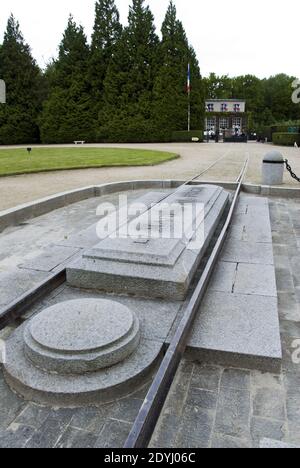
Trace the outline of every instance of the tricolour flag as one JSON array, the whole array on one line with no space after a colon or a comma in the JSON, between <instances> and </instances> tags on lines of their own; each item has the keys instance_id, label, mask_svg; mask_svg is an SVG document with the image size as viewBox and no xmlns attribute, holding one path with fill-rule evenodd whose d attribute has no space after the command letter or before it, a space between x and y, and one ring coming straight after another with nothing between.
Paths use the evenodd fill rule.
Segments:
<instances>
[{"instance_id":1,"label":"tricolour flag","mask_svg":"<svg viewBox=\"0 0 300 468\"><path fill-rule=\"evenodd\" d=\"M190 64L188 64L188 68L187 81L187 91L189 95L191 91L191 75Z\"/></svg>"}]
</instances>

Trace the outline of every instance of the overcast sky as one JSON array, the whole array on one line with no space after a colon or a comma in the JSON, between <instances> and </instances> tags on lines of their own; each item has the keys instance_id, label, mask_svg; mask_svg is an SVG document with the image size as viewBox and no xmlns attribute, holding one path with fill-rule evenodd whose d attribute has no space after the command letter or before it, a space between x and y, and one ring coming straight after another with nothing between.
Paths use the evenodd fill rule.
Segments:
<instances>
[{"instance_id":1,"label":"overcast sky","mask_svg":"<svg viewBox=\"0 0 300 468\"><path fill-rule=\"evenodd\" d=\"M175 0L179 17L183 23L190 41L197 53L203 76L213 72L221 74L237 75L251 73L263 78L280 72L300 77L299 44L299 32L300 4L299 0L272 1L268 0L249 0L231 1L217 0L204 2L200 0ZM32 48L33 54L43 68L50 58L56 56L57 48L66 25L69 13L73 14L76 20L82 23L90 40L94 17L94 0L1 0L0 13L0 43L2 40L8 16L12 12L19 21L26 40ZM169 0L147 0L155 16L155 20L158 30L160 28ZM116 0L124 25L127 20L129 0Z\"/></svg>"}]
</instances>

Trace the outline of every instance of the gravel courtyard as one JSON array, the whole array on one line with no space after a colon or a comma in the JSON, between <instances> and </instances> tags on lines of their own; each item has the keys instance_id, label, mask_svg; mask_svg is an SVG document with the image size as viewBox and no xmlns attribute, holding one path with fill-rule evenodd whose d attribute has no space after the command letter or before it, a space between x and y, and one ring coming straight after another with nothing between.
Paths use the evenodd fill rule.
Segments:
<instances>
[{"instance_id":1,"label":"gravel courtyard","mask_svg":"<svg viewBox=\"0 0 300 468\"><path fill-rule=\"evenodd\" d=\"M300 175L300 149L281 147L250 142L246 144L225 144L221 143L187 144L165 144L113 145L86 145L97 147L117 147L150 149L174 152L180 154L181 158L154 167L134 167L91 169L45 173L0 178L0 210L6 209L60 192L79 188L90 185L126 180L143 179L187 179L202 171L206 171L199 179L215 181L217 180L234 181L239 174L246 158L249 154L250 160L246 181L252 183L261 183L261 162L265 153L273 149L278 149L289 159L295 172ZM286 172L285 181L285 186L300 186Z\"/></svg>"}]
</instances>

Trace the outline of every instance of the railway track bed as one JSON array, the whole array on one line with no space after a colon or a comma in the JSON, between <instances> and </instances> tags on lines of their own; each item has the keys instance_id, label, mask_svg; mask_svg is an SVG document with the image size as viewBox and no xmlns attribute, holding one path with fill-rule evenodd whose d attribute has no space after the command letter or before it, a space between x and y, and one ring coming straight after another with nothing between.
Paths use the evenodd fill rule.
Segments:
<instances>
[{"instance_id":1,"label":"railway track bed","mask_svg":"<svg viewBox=\"0 0 300 468\"><path fill-rule=\"evenodd\" d=\"M10 399L17 413L14 418L8 414L3 424L7 428L0 436L0 441L13 440L23 446L55 445L62 446L72 439L74 445L118 447L144 447L149 444L166 401L169 397L168 393L178 369L182 369L182 362L201 361L210 366L221 366L268 371L274 373L280 372L282 358L277 305L277 295L268 200L241 194L244 167L231 194L231 202L205 256L202 261L185 300L161 299L115 295L113 299L131 310L139 317L141 337L152 351L156 348L147 375L129 385L126 391L102 400L89 402L92 406L68 404L60 405L68 408L60 409L37 399L34 392L26 394L26 401L13 394L1 375L1 384L5 390L2 394ZM112 299L111 295L71 287L66 282L66 266L79 256L97 240L91 226L92 214L83 219L85 228L80 231L79 226L73 237L60 242L51 236L51 247L43 246L47 252L29 258L25 241L23 247L26 261L18 263L19 267L14 270L18 279L13 287L14 273L1 273L3 280L8 285L0 316L2 331L2 337L6 339L15 328L25 327L36 314L52 306L68 301L94 299ZM83 207L91 209L96 203L91 200L66 208L55 214L57 222L61 222L61 216L78 216ZM33 220L33 225L47 226L46 218L54 220L53 213ZM56 424L62 432L57 440L51 432L50 426ZM30 231L30 224L13 229L10 235L15 236L23 229ZM19 424L16 431L13 435L11 424ZM24 396L23 389L16 386L15 390ZM9 230L5 233L5 242L9 242ZM20 247L18 261L23 256ZM14 300L9 300L9 290ZM106 195L112 199L116 195ZM258 287L263 284L261 293ZM8 383L14 386L8 377Z\"/></svg>"}]
</instances>

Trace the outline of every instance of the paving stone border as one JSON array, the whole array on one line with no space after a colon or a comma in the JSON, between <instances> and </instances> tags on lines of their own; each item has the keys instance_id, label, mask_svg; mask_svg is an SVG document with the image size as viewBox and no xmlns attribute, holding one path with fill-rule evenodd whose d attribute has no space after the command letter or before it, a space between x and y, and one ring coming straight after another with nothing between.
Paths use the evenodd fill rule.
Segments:
<instances>
[{"instance_id":1,"label":"paving stone border","mask_svg":"<svg viewBox=\"0 0 300 468\"><path fill-rule=\"evenodd\" d=\"M70 191L60 193L28 203L6 210L0 212L0 233L6 228L20 224L32 218L46 214L52 211L89 198L101 196L123 191L143 189L165 188L175 188L183 184L186 181L174 180L136 180L134 181L111 183L94 186L90 186ZM258 195L288 198L300 198L300 188L270 187L251 184L245 184L241 187L244 192ZM204 181L195 181L194 184L201 182L201 184L214 184L228 190L234 190L237 184L233 182L211 181Z\"/></svg>"}]
</instances>

